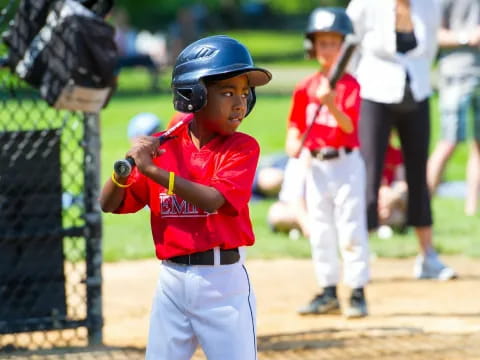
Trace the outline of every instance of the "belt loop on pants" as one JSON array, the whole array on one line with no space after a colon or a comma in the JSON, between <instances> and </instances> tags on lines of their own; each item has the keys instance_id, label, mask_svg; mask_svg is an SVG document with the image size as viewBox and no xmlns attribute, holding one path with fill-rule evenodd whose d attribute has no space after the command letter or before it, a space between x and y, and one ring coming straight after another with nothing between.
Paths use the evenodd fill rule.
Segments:
<instances>
[{"instance_id":1,"label":"belt loop on pants","mask_svg":"<svg viewBox=\"0 0 480 360\"><path fill-rule=\"evenodd\" d=\"M215 253L214 249L212 249L202 252L198 252L187 255L183 255L174 257L167 259L169 261L180 264L189 265L215 265ZM219 265L226 265L233 264L239 261L240 257L238 247L233 249L218 249L219 257Z\"/></svg>"},{"instance_id":2,"label":"belt loop on pants","mask_svg":"<svg viewBox=\"0 0 480 360\"><path fill-rule=\"evenodd\" d=\"M353 148L345 147L336 148L332 147L321 147L323 148L313 149L315 150L310 150L312 157L319 160L330 160L338 158L343 155L350 154L353 150Z\"/></svg>"}]
</instances>

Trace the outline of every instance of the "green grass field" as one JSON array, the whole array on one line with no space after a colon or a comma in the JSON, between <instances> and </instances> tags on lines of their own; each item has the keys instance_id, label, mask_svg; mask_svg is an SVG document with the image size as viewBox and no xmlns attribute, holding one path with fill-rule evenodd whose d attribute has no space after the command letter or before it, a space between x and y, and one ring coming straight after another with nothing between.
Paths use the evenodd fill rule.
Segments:
<instances>
[{"instance_id":1,"label":"green grass field","mask_svg":"<svg viewBox=\"0 0 480 360\"><path fill-rule=\"evenodd\" d=\"M150 111L156 114L166 123L173 113L170 94L139 96L120 96L114 99L102 113L102 168L101 174L102 182L110 176L113 162L117 159L123 157L128 148L126 130L129 119L138 112ZM458 199L434 198L433 204L435 219L435 241L439 250L444 253L462 253L472 256L480 256L480 241L478 237L480 230L480 224L477 217L466 218L463 214L463 201ZM122 259L134 259L154 256L150 231L148 211L144 210L132 215L104 215L104 257L106 261L116 261ZM277 95L259 94L257 105L252 113L241 126L241 130L258 138L263 155L283 150L286 119L290 103L290 95ZM255 246L249 250L249 256L261 258L284 257L309 257L309 242L305 239L293 241L283 234L273 234L266 224L266 211L273 200L251 202L251 214L257 239ZM413 255L417 250L416 238L410 232L404 235L395 235L392 239L382 240L375 236L371 236L371 248L378 256L399 257ZM462 180L464 176L464 169L467 153L465 144L458 149L449 165L444 179L449 180ZM436 110L432 124L432 134L436 135L438 131ZM435 100L431 105L434 111L436 104ZM437 136L433 136L433 143Z\"/></svg>"},{"instance_id":2,"label":"green grass field","mask_svg":"<svg viewBox=\"0 0 480 360\"><path fill-rule=\"evenodd\" d=\"M256 137L261 146L261 154L265 155L283 150L287 116L290 104L290 96L294 83L315 69L315 63L302 59L302 35L297 33L288 33L236 31L227 34L237 38L249 47L254 58L274 54L281 55L281 52L298 54L299 58L295 61L281 59L273 64L259 64L273 71L273 79L271 83L257 91L258 99L254 110L242 124L240 130ZM123 157L129 146L126 133L128 121L135 114L146 111L156 113L165 125L174 112L169 89L170 69L165 69L161 79L162 92L155 94L148 93L149 81L148 75L145 71L132 69L121 73L119 84L119 88L108 107L102 113L102 161L101 178L103 183L111 174L113 162ZM471 256L480 256L480 224L477 216L468 218L463 215L463 199L434 198L433 205L435 224L434 229L436 246L442 253L462 253ZM132 215L104 215L104 260L109 261L150 257L154 256L150 230L148 211L144 210ZM256 244L249 251L249 256L259 258L286 257L309 257L309 242L305 239L293 241L283 234L273 234L266 223L266 213L272 200L251 202L250 209L256 235ZM385 241L373 235L370 240L372 251L379 256L398 257L409 256L417 253L417 244L412 232L402 235L397 235ZM444 180L463 180L467 155L467 145L461 145L448 165ZM436 97L432 102L432 133L431 148L435 144L438 134L438 115Z\"/></svg>"}]
</instances>

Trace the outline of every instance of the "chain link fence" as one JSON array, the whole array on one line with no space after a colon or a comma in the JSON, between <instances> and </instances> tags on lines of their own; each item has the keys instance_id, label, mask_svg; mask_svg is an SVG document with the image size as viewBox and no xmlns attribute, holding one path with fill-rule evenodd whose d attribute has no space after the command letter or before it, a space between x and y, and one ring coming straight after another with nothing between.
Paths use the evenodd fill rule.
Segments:
<instances>
[{"instance_id":1,"label":"chain link fence","mask_svg":"<svg viewBox=\"0 0 480 360\"><path fill-rule=\"evenodd\" d=\"M101 272L101 223L100 210L97 204L99 181L99 116L85 113L57 110L49 107L36 90L29 87L5 67L0 66L0 355L21 350L46 349L54 347L71 346L79 347L102 343ZM0 0L0 33L4 32L19 6L19 0ZM5 57L7 51L2 39L0 46L0 58Z\"/></svg>"}]
</instances>

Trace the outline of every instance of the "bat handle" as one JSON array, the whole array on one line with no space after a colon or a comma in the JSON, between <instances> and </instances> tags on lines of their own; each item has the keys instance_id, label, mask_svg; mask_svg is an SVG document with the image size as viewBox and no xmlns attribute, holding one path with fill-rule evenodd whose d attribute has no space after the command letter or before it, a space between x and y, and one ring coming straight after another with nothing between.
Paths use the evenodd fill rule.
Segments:
<instances>
[{"instance_id":1,"label":"bat handle","mask_svg":"<svg viewBox=\"0 0 480 360\"><path fill-rule=\"evenodd\" d=\"M132 157L128 157L125 159L117 160L114 164L114 172L120 177L125 177L129 175L135 166L135 162ZM161 145L167 141L176 137L171 135L175 130L187 123L181 121L178 123L159 137L158 136L159 145Z\"/></svg>"},{"instance_id":2,"label":"bat handle","mask_svg":"<svg viewBox=\"0 0 480 360\"><path fill-rule=\"evenodd\" d=\"M127 158L119 160L117 160L114 164L114 172L120 177L127 177L135 166L135 160L131 157L127 157ZM160 145L164 143L165 141L169 140L170 137L166 137L162 135L158 138L159 142Z\"/></svg>"},{"instance_id":3,"label":"bat handle","mask_svg":"<svg viewBox=\"0 0 480 360\"><path fill-rule=\"evenodd\" d=\"M125 159L117 160L114 164L114 170L116 174L120 177L125 177L129 175L135 165L135 161L132 157L128 157Z\"/></svg>"}]
</instances>

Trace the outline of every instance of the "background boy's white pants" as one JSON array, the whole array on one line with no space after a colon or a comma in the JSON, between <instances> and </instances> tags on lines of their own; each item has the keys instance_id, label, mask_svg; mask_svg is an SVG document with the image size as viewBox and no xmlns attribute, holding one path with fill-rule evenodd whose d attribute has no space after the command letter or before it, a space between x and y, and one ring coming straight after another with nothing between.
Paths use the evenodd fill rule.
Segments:
<instances>
[{"instance_id":1,"label":"background boy's white pants","mask_svg":"<svg viewBox=\"0 0 480 360\"><path fill-rule=\"evenodd\" d=\"M201 266L183 265L163 260L152 307L149 335L146 356L146 360L190 360L199 343L209 360L256 360L256 308L255 297L243 261L230 265Z\"/></svg>"},{"instance_id":2,"label":"background boy's white pants","mask_svg":"<svg viewBox=\"0 0 480 360\"><path fill-rule=\"evenodd\" d=\"M327 160L311 159L310 171L307 176L306 198L310 224L312 257L319 287L338 285L340 277L340 263L338 253L339 249L343 259L343 267L344 283L351 288L363 287L369 281L369 262L368 233L366 221L366 207L365 203L366 191L365 183L366 179L364 162L357 149L348 154L342 152L339 158Z\"/></svg>"}]
</instances>

